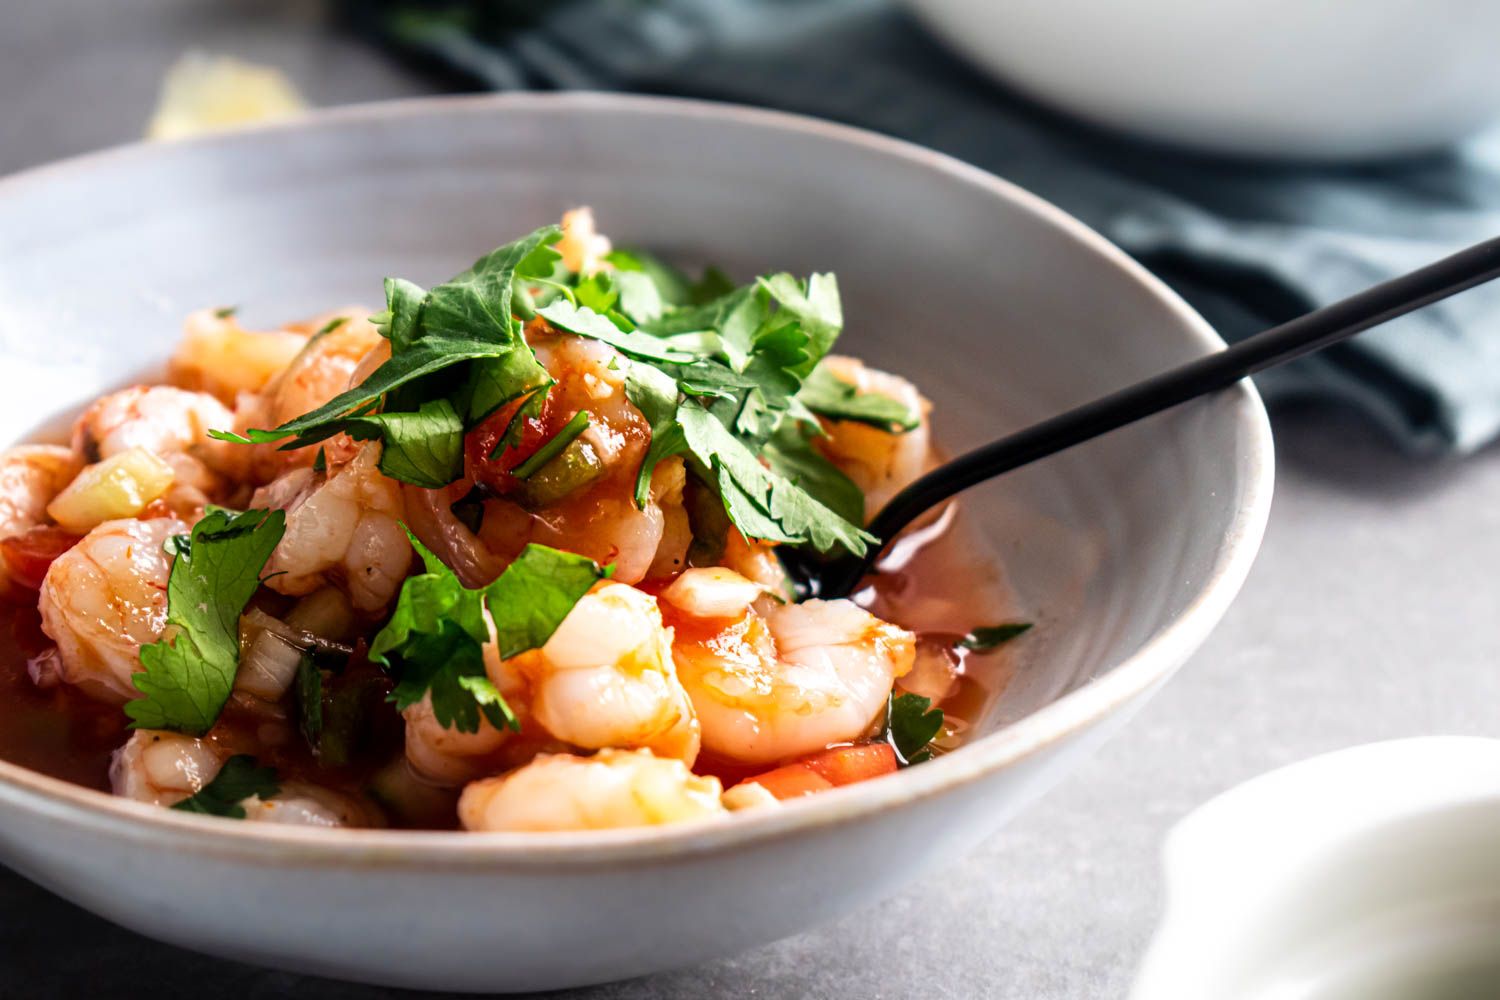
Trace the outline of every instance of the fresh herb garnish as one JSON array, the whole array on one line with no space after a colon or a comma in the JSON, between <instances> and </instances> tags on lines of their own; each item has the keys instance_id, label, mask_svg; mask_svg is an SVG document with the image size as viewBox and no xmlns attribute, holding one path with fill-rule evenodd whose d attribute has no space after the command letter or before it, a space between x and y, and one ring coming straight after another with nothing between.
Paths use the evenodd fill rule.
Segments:
<instances>
[{"instance_id":1,"label":"fresh herb garnish","mask_svg":"<svg viewBox=\"0 0 1500 1000\"><path fill-rule=\"evenodd\" d=\"M494 622L501 656L507 658L544 645L579 601L598 581L613 576L613 565L601 568L590 559L532 543L485 591L486 602Z\"/></svg>"},{"instance_id":2,"label":"fresh herb garnish","mask_svg":"<svg viewBox=\"0 0 1500 1000\"><path fill-rule=\"evenodd\" d=\"M463 473L463 423L451 403L444 398L420 403L416 412L392 412L350 417L344 423L345 433L357 440L383 440L383 445L378 465L381 472L391 478L426 488L439 488L461 477Z\"/></svg>"},{"instance_id":3,"label":"fresh herb garnish","mask_svg":"<svg viewBox=\"0 0 1500 1000\"><path fill-rule=\"evenodd\" d=\"M332 332L349 321L349 317L338 316L329 320L312 335L313 338L321 337Z\"/></svg>"},{"instance_id":4,"label":"fresh herb garnish","mask_svg":"<svg viewBox=\"0 0 1500 1000\"><path fill-rule=\"evenodd\" d=\"M590 423L590 413L585 410L580 410L551 438L542 445L530 456L511 471L515 478L523 480L528 479L559 455L569 444L587 429Z\"/></svg>"},{"instance_id":5,"label":"fresh herb garnish","mask_svg":"<svg viewBox=\"0 0 1500 1000\"><path fill-rule=\"evenodd\" d=\"M818 414L894 427L910 427L916 417L887 398L856 393L816 367L839 335L844 319L834 276L816 273L805 280L780 272L738 288L714 270L696 284L650 255L618 250L607 258L617 270L584 276L566 271L551 244L561 236L558 227L545 227L486 256L465 273L429 291L402 279L386 280L387 312L372 319L391 345L391 357L358 386L278 428L215 436L233 441L283 442L283 449L309 446L340 432L382 443L381 472L394 479L432 489L458 480L464 472L464 434L508 404L509 420L489 458L517 446L528 420L540 416L553 381L525 341L521 317L539 317L560 331L605 342L619 352L614 368L625 367L627 395L652 427L652 439L636 480L636 503L646 506L653 470L663 459L682 455L692 478L710 488L735 526L750 538L862 554L874 539L862 529L863 502L854 502L855 486L807 441L818 429ZM575 420L514 471L523 480L564 451L586 424Z\"/></svg>"},{"instance_id":6,"label":"fresh herb garnish","mask_svg":"<svg viewBox=\"0 0 1500 1000\"><path fill-rule=\"evenodd\" d=\"M824 367L819 365L805 380L797 398L814 412L831 419L861 422L888 431L909 431L920 425L920 418L896 400L874 393L861 393L853 386L840 380Z\"/></svg>"},{"instance_id":7,"label":"fresh herb garnish","mask_svg":"<svg viewBox=\"0 0 1500 1000\"><path fill-rule=\"evenodd\" d=\"M238 618L261 583L260 572L285 531L285 512L257 510L237 514L211 507L192 529L191 536L178 536L168 548L175 556L169 576L167 626L162 639L139 650L143 670L132 676L135 687L145 696L128 702L124 707L133 728L164 729L198 736L213 726L232 690L239 662Z\"/></svg>"},{"instance_id":8,"label":"fresh herb garnish","mask_svg":"<svg viewBox=\"0 0 1500 1000\"><path fill-rule=\"evenodd\" d=\"M1016 622L974 628L955 643L956 647L978 652L990 651L1011 640L1032 628L1032 622Z\"/></svg>"},{"instance_id":9,"label":"fresh herb garnish","mask_svg":"<svg viewBox=\"0 0 1500 1000\"><path fill-rule=\"evenodd\" d=\"M515 282L549 275L559 255L550 246L562 233L555 225L538 230L481 258L471 269L428 291L401 279L386 280L387 312L373 319L390 342L393 355L363 382L310 412L272 429L252 429L242 436L215 430L212 435L223 440L260 443L283 441L283 450L307 446L341 432L383 442L381 469L389 477L429 488L448 484L462 474L463 433L509 401L539 390L551 381L522 337L522 326L512 313Z\"/></svg>"},{"instance_id":10,"label":"fresh herb garnish","mask_svg":"<svg viewBox=\"0 0 1500 1000\"><path fill-rule=\"evenodd\" d=\"M218 308L214 310L213 314L216 318L225 319L232 317L237 313L239 306L228 306Z\"/></svg>"},{"instance_id":11,"label":"fresh herb garnish","mask_svg":"<svg viewBox=\"0 0 1500 1000\"><path fill-rule=\"evenodd\" d=\"M502 657L509 657L544 644L588 589L611 572L582 557L531 543L488 588L468 589L439 559L414 538L410 540L424 561L426 572L409 577L404 583L391 619L372 641L368 658L390 670L397 680L392 699L403 710L430 693L434 715L442 726L465 732L477 732L481 715L496 728L519 730L519 720L485 673L482 647L490 640L484 612L486 604L495 623Z\"/></svg>"},{"instance_id":12,"label":"fresh herb garnish","mask_svg":"<svg viewBox=\"0 0 1500 1000\"><path fill-rule=\"evenodd\" d=\"M943 711L931 707L931 699L913 694L906 693L899 695L892 695L888 702L884 738L895 750L901 767L928 761L933 755L929 744L943 729L944 717Z\"/></svg>"},{"instance_id":13,"label":"fresh herb garnish","mask_svg":"<svg viewBox=\"0 0 1500 1000\"><path fill-rule=\"evenodd\" d=\"M248 755L234 755L227 760L213 779L191 797L174 804L171 808L188 812L242 820L247 816L242 802L254 796L266 801L281 789L274 769L258 766L254 758Z\"/></svg>"}]
</instances>

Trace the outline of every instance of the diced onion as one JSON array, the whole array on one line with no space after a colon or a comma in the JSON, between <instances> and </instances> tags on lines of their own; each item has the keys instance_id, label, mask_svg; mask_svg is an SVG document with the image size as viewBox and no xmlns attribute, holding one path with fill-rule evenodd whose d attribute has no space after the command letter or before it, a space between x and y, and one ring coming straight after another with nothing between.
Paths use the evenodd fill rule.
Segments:
<instances>
[{"instance_id":1,"label":"diced onion","mask_svg":"<svg viewBox=\"0 0 1500 1000\"><path fill-rule=\"evenodd\" d=\"M136 516L150 503L164 495L173 483L175 473L169 464L143 448L132 448L84 468L76 478L54 498L47 508L48 513L59 526L72 533L82 535L105 521Z\"/></svg>"},{"instance_id":2,"label":"diced onion","mask_svg":"<svg viewBox=\"0 0 1500 1000\"><path fill-rule=\"evenodd\" d=\"M286 617L286 624L294 630L327 640L338 642L350 638L355 630L356 623L352 607L347 597L337 589L328 586L302 598Z\"/></svg>"},{"instance_id":3,"label":"diced onion","mask_svg":"<svg viewBox=\"0 0 1500 1000\"><path fill-rule=\"evenodd\" d=\"M243 651L235 683L235 689L268 701L277 700L288 690L295 677L304 650L285 634L287 627L283 622L253 607L241 617L240 626Z\"/></svg>"}]
</instances>

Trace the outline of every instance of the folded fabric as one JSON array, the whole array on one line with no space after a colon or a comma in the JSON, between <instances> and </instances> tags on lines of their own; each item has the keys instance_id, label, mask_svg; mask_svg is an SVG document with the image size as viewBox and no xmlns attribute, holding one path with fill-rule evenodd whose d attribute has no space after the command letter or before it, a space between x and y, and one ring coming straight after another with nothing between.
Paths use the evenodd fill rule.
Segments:
<instances>
[{"instance_id":1,"label":"folded fabric","mask_svg":"<svg viewBox=\"0 0 1500 1000\"><path fill-rule=\"evenodd\" d=\"M977 76L885 0L587 0L551 4L366 1L347 5L352 19L391 47L494 89L603 89L694 96L786 109L874 129L955 155L1034 191L1084 220L1167 280L1232 341L1500 233L1500 143L1490 142L1392 163L1334 167L1215 160L1141 144L1064 120ZM1474 450L1500 432L1500 287L1481 287L1257 380L1269 397L1300 395L1345 400L1376 420L1408 451L1426 453Z\"/></svg>"}]
</instances>

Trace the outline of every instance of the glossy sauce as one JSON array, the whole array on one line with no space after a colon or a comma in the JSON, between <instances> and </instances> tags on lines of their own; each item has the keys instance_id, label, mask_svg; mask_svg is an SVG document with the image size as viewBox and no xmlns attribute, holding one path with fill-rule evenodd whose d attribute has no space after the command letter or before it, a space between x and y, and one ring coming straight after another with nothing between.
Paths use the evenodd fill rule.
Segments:
<instances>
[{"instance_id":1,"label":"glossy sauce","mask_svg":"<svg viewBox=\"0 0 1500 1000\"><path fill-rule=\"evenodd\" d=\"M937 744L947 750L959 744L1008 683L1013 671L1012 652L1004 647L981 655L953 649L956 639L972 628L1017 618L1012 595L997 564L966 524L960 508L954 505L898 542L855 599L878 616L916 631L922 644L948 655L952 674L938 704L946 712L947 728ZM130 736L121 707L94 701L64 683L45 690L34 685L28 671L28 661L51 648L34 608L0 604L0 758L73 783L108 792L110 755ZM359 760L333 768L313 757L298 731L293 708L280 718L250 713L232 701L208 738L230 751L252 753L286 779L298 779L349 792L370 792L387 804L393 796L381 793L385 787L400 787L400 796L413 797L401 752L400 721L393 711L377 719ZM391 814L391 825L452 828L454 791L423 788L424 806ZM720 777L727 785L766 767L748 769L703 755L693 770ZM373 669L357 662L346 671Z\"/></svg>"}]
</instances>

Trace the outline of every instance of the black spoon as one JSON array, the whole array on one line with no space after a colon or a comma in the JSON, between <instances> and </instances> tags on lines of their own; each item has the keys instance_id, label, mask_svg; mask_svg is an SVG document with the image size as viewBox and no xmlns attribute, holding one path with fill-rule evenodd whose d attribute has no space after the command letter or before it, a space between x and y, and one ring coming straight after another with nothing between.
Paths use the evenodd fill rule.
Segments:
<instances>
[{"instance_id":1,"label":"black spoon","mask_svg":"<svg viewBox=\"0 0 1500 1000\"><path fill-rule=\"evenodd\" d=\"M1500 238L1494 238L1295 319L964 454L917 479L884 506L867 527L877 540L863 556L846 556L827 561L794 549L785 561L795 582L807 596L830 598L847 596L873 567L881 553L900 531L928 510L973 485L1197 397L1225 388L1252 374L1329 346L1377 325L1500 276Z\"/></svg>"}]
</instances>

